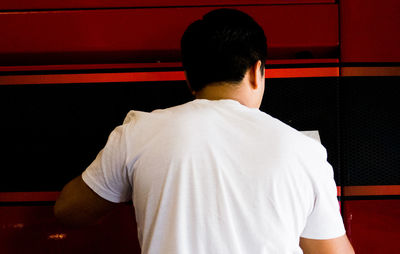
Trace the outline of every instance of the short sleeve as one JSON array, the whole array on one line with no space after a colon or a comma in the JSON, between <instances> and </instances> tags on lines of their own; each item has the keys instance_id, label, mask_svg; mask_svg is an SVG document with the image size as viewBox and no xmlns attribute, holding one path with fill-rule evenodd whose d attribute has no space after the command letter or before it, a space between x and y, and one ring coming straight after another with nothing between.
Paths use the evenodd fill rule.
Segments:
<instances>
[{"instance_id":1,"label":"short sleeve","mask_svg":"<svg viewBox=\"0 0 400 254\"><path fill-rule=\"evenodd\" d=\"M130 183L126 165L126 142L124 133L127 126L123 124L112 131L104 148L99 153L96 158L82 174L82 178L89 187L101 197L109 201L116 203L130 201L132 193L132 188Z\"/></svg>"},{"instance_id":2,"label":"short sleeve","mask_svg":"<svg viewBox=\"0 0 400 254\"><path fill-rule=\"evenodd\" d=\"M317 151L315 150L312 158L307 164L311 167L313 187L314 197L314 202L312 210L307 219L305 227L301 235L302 238L317 239L330 239L339 237L345 234L345 230L342 218L340 213L340 209L337 197L337 189L331 165L326 161L326 150L321 146L319 146Z\"/></svg>"}]
</instances>

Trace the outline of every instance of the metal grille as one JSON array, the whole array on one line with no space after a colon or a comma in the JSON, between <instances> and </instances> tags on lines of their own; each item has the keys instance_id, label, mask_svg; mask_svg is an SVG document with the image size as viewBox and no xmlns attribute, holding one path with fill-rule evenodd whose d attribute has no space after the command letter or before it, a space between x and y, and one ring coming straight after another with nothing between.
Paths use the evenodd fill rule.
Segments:
<instances>
[{"instance_id":1,"label":"metal grille","mask_svg":"<svg viewBox=\"0 0 400 254\"><path fill-rule=\"evenodd\" d=\"M343 180L345 185L396 185L400 184L400 98L400 92L399 87L400 81L400 77L350 77L341 79L341 109L340 113L341 119L341 151Z\"/></svg>"}]
</instances>

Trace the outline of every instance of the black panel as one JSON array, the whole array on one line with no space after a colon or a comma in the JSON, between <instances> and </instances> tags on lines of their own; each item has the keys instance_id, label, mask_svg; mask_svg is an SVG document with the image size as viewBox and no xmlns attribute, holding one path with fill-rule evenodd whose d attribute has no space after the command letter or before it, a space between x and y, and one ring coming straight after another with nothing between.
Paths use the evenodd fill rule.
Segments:
<instances>
[{"instance_id":1,"label":"black panel","mask_svg":"<svg viewBox=\"0 0 400 254\"><path fill-rule=\"evenodd\" d=\"M345 185L400 185L400 112L400 77L349 77L341 79L341 129L341 151L343 179Z\"/></svg>"},{"instance_id":2,"label":"black panel","mask_svg":"<svg viewBox=\"0 0 400 254\"><path fill-rule=\"evenodd\" d=\"M338 144L337 140L338 132L338 118L337 114L338 110L338 78L333 77L331 78L308 78L286 79L272 79L266 80L266 89L263 102L261 109L296 129L301 131L306 130L319 130L321 142L327 150L328 154L328 160L334 168L336 184L340 184L338 149Z\"/></svg>"},{"instance_id":3,"label":"black panel","mask_svg":"<svg viewBox=\"0 0 400 254\"><path fill-rule=\"evenodd\" d=\"M60 190L65 183L86 168L104 145L111 130L122 122L127 112L132 109L148 111L180 104L192 99L191 95L183 82L155 82L139 83L40 85L0 86L1 144L0 191L43 191ZM345 185L400 185L400 115L397 111L400 107L400 93L397 87L400 83L400 77L374 77L362 78L340 78L340 87L336 78L267 79L266 90L261 109L299 130L319 130L322 143L327 149L329 162L334 166L336 182Z\"/></svg>"},{"instance_id":4,"label":"black panel","mask_svg":"<svg viewBox=\"0 0 400 254\"><path fill-rule=\"evenodd\" d=\"M116 126L121 124L128 111L132 109L146 111L150 111L157 108L164 108L186 102L191 99L191 95L186 86L185 82L153 82L128 84L85 84L0 86L1 144L0 191L41 191L60 190L67 181L80 174L91 162L105 143L109 134Z\"/></svg>"}]
</instances>

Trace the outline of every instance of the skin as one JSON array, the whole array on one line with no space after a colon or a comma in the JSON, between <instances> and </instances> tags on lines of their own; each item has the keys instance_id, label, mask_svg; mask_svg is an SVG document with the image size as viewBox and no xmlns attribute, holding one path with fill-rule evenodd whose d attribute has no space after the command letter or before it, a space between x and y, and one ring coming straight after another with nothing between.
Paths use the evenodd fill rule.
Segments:
<instances>
[{"instance_id":1,"label":"skin","mask_svg":"<svg viewBox=\"0 0 400 254\"><path fill-rule=\"evenodd\" d=\"M120 204L114 203L111 202L102 198L86 185L81 176L78 176L72 180L64 187L59 196L54 207L54 213L57 219L62 223L68 226L76 227L85 226L90 226L95 224Z\"/></svg>"},{"instance_id":2,"label":"skin","mask_svg":"<svg viewBox=\"0 0 400 254\"><path fill-rule=\"evenodd\" d=\"M55 216L63 223L69 225L78 226L95 224L100 219L106 215L118 205L104 199L98 195L87 186L80 175L66 185L63 189L54 207ZM265 77L260 70L261 62L260 60L246 72L244 79L239 84L219 83L214 83L210 84L201 90L193 93L198 99L218 100L223 99L230 99L235 100L248 107L253 108L259 108L261 104L265 87ZM337 238L324 240L319 240L303 238L299 239L300 246L305 254L354 254L354 251L346 235Z\"/></svg>"},{"instance_id":3,"label":"skin","mask_svg":"<svg viewBox=\"0 0 400 254\"><path fill-rule=\"evenodd\" d=\"M300 246L302 249L304 254L353 254L355 253L353 248L346 235L336 238L324 240L306 239L308 238L300 238Z\"/></svg>"},{"instance_id":4,"label":"skin","mask_svg":"<svg viewBox=\"0 0 400 254\"><path fill-rule=\"evenodd\" d=\"M224 99L230 99L235 100L248 107L253 108L259 108L261 104L264 92L265 84L265 71L263 76L261 70L261 61L259 61L251 67L246 73L242 81L238 84L231 84L223 82L213 83L210 84L199 91L192 91L196 98L199 99L217 100ZM188 83L188 84L190 88L190 84Z\"/></svg>"}]
</instances>

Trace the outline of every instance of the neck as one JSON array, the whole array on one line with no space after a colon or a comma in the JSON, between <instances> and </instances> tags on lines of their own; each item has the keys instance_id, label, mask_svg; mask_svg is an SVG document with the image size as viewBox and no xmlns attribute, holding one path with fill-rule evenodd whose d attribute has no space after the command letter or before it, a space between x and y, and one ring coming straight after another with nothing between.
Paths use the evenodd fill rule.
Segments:
<instances>
[{"instance_id":1,"label":"neck","mask_svg":"<svg viewBox=\"0 0 400 254\"><path fill-rule=\"evenodd\" d=\"M208 85L201 90L195 93L196 99L219 100L228 99L235 100L245 106L253 108L258 106L254 104L251 99L250 95L247 90L246 87L240 84L219 83L217 84L212 84Z\"/></svg>"}]
</instances>

